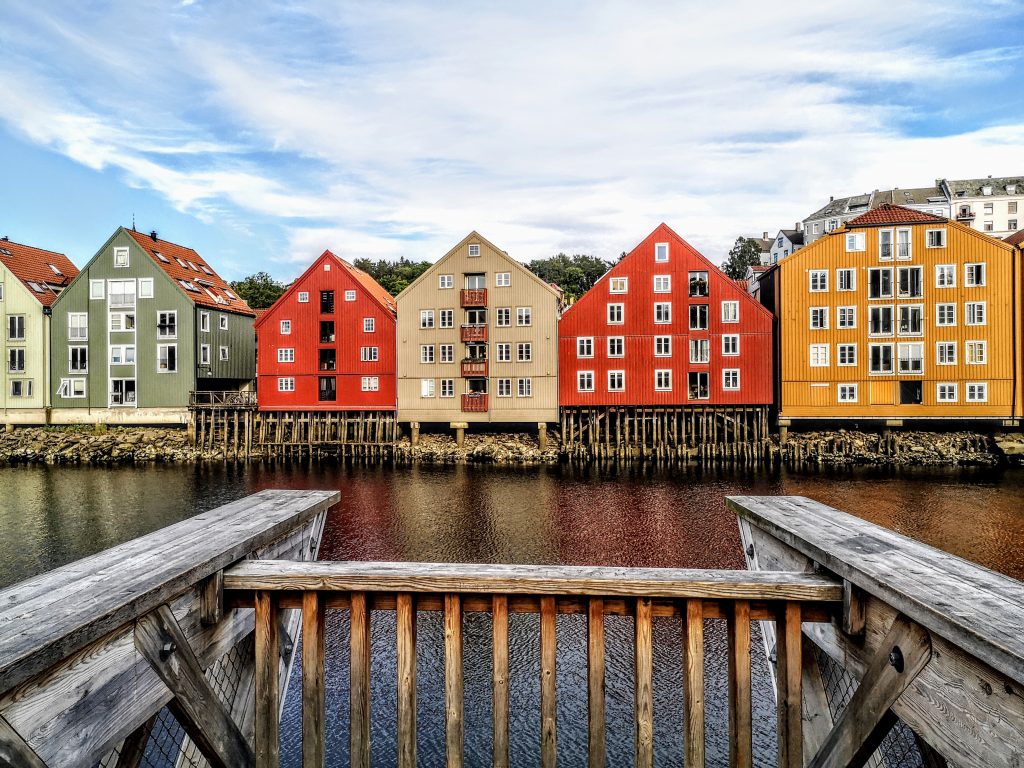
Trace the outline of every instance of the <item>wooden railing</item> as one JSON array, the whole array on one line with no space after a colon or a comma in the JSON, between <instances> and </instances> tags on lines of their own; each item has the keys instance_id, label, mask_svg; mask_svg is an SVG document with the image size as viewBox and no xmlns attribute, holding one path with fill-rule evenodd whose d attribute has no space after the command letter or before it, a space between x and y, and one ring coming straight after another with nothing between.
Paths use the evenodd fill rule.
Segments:
<instances>
[{"instance_id":1,"label":"wooden railing","mask_svg":"<svg viewBox=\"0 0 1024 768\"><path fill-rule=\"evenodd\" d=\"M839 581L810 573L765 573L733 571L342 562L300 563L244 561L224 574L231 605L252 605L256 612L257 699L256 746L257 766L277 766L279 688L276 681L279 610L301 607L306 640L303 646L302 740L304 766L323 765L325 745L324 662L326 610L349 611L348 645L351 671L350 742L351 765L368 766L370 761L370 613L389 610L397 613L397 762L400 767L416 765L416 615L424 610L444 612L445 704L445 742L448 766L462 766L464 759L463 617L466 612L488 612L492 618L493 765L509 765L509 612L539 613L541 765L556 765L556 615L577 612L588 616L587 638L590 766L605 765L605 614L635 616L635 753L637 766L652 766L654 749L652 618L658 616L684 616L680 643L685 655L686 766L704 765L704 620L725 619L728 624L731 764L750 767L752 761L750 621L780 621L783 666L797 673L782 676L780 684L780 766L800 766L800 621L826 621L843 599Z\"/></svg>"},{"instance_id":2,"label":"wooden railing","mask_svg":"<svg viewBox=\"0 0 1024 768\"><path fill-rule=\"evenodd\" d=\"M461 361L461 373L462 377L488 377L488 361L485 359L472 359L466 358Z\"/></svg>"},{"instance_id":3,"label":"wooden railing","mask_svg":"<svg viewBox=\"0 0 1024 768\"><path fill-rule=\"evenodd\" d=\"M482 343L488 341L488 326L485 324L464 324L460 326L460 341L467 343Z\"/></svg>"},{"instance_id":4,"label":"wooden railing","mask_svg":"<svg viewBox=\"0 0 1024 768\"><path fill-rule=\"evenodd\" d=\"M483 393L476 392L472 393L464 393L461 397L461 408L462 412L473 413L485 413L488 409L488 393Z\"/></svg>"},{"instance_id":5,"label":"wooden railing","mask_svg":"<svg viewBox=\"0 0 1024 768\"><path fill-rule=\"evenodd\" d=\"M191 391L189 397L189 408L211 408L218 407L241 408L257 408L257 394L255 390L245 391L235 391Z\"/></svg>"},{"instance_id":6,"label":"wooden railing","mask_svg":"<svg viewBox=\"0 0 1024 768\"><path fill-rule=\"evenodd\" d=\"M477 307L485 307L487 304L487 289L461 289L460 294L460 304L462 308Z\"/></svg>"}]
</instances>

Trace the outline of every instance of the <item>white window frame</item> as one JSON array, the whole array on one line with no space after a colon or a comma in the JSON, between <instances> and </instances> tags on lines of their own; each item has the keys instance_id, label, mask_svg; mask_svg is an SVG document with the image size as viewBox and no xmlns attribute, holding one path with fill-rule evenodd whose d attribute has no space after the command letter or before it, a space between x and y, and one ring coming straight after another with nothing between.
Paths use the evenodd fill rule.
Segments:
<instances>
[{"instance_id":1,"label":"white window frame","mask_svg":"<svg viewBox=\"0 0 1024 768\"><path fill-rule=\"evenodd\" d=\"M657 357L668 358L672 357L672 337L668 335L655 335L654 352L654 356Z\"/></svg>"},{"instance_id":2,"label":"white window frame","mask_svg":"<svg viewBox=\"0 0 1024 768\"><path fill-rule=\"evenodd\" d=\"M280 347L277 351L277 363L295 363L295 349L293 348Z\"/></svg>"},{"instance_id":3,"label":"white window frame","mask_svg":"<svg viewBox=\"0 0 1024 768\"><path fill-rule=\"evenodd\" d=\"M628 277L615 276L617 277L609 277L609 294L628 294Z\"/></svg>"},{"instance_id":4,"label":"white window frame","mask_svg":"<svg viewBox=\"0 0 1024 768\"><path fill-rule=\"evenodd\" d=\"M868 364L868 371L870 376L890 376L894 374L896 369L895 360L895 352L893 343L889 342L885 343L869 344ZM889 349L890 368L887 370L871 370L871 364L872 356L871 352L873 347L885 348Z\"/></svg>"},{"instance_id":5,"label":"white window frame","mask_svg":"<svg viewBox=\"0 0 1024 768\"><path fill-rule=\"evenodd\" d=\"M848 232L845 238L845 251L849 253L854 252L866 252L866 232Z\"/></svg>"},{"instance_id":6,"label":"white window frame","mask_svg":"<svg viewBox=\"0 0 1024 768\"><path fill-rule=\"evenodd\" d=\"M433 309L420 309L420 324L419 326L421 330L432 330L435 326L435 313Z\"/></svg>"},{"instance_id":7,"label":"white window frame","mask_svg":"<svg viewBox=\"0 0 1024 768\"><path fill-rule=\"evenodd\" d=\"M289 319L282 319L279 323L279 335L291 335L292 327L292 321Z\"/></svg>"},{"instance_id":8,"label":"white window frame","mask_svg":"<svg viewBox=\"0 0 1024 768\"><path fill-rule=\"evenodd\" d=\"M925 245L926 249L931 249L946 248L946 228L930 228L925 230ZM933 234L938 234L940 242L933 245L931 241Z\"/></svg>"},{"instance_id":9,"label":"white window frame","mask_svg":"<svg viewBox=\"0 0 1024 768\"><path fill-rule=\"evenodd\" d=\"M363 317L363 333L375 333L375 317Z\"/></svg>"},{"instance_id":10,"label":"white window frame","mask_svg":"<svg viewBox=\"0 0 1024 768\"><path fill-rule=\"evenodd\" d=\"M357 292L353 289L349 289L344 291L344 302L352 302L356 301L357 296Z\"/></svg>"},{"instance_id":11,"label":"white window frame","mask_svg":"<svg viewBox=\"0 0 1024 768\"><path fill-rule=\"evenodd\" d=\"M952 302L947 303L937 303L935 306L936 313L935 318L935 323L936 327L952 327L957 325L956 314L957 304Z\"/></svg>"},{"instance_id":12,"label":"white window frame","mask_svg":"<svg viewBox=\"0 0 1024 768\"><path fill-rule=\"evenodd\" d=\"M667 263L670 259L670 246L668 242L661 242L659 243L655 243L654 258L655 262L660 263Z\"/></svg>"},{"instance_id":13,"label":"white window frame","mask_svg":"<svg viewBox=\"0 0 1024 768\"><path fill-rule=\"evenodd\" d=\"M838 367L855 367L857 364L857 343L844 343L842 344L837 344L837 353L836 358ZM844 353L849 353L852 352L852 358L844 362Z\"/></svg>"},{"instance_id":14,"label":"white window frame","mask_svg":"<svg viewBox=\"0 0 1024 768\"><path fill-rule=\"evenodd\" d=\"M445 308L445 309L438 309L438 328L454 328L454 309Z\"/></svg>"},{"instance_id":15,"label":"white window frame","mask_svg":"<svg viewBox=\"0 0 1024 768\"><path fill-rule=\"evenodd\" d=\"M511 327L511 307L498 307L495 311L495 323L496 327Z\"/></svg>"},{"instance_id":16,"label":"white window frame","mask_svg":"<svg viewBox=\"0 0 1024 768\"><path fill-rule=\"evenodd\" d=\"M424 399L433 398L435 397L435 382L433 378L424 378L420 380L421 384L421 390L420 397Z\"/></svg>"},{"instance_id":17,"label":"white window frame","mask_svg":"<svg viewBox=\"0 0 1024 768\"><path fill-rule=\"evenodd\" d=\"M965 385L966 393L965 402L988 402L988 382L967 382Z\"/></svg>"},{"instance_id":18,"label":"white window frame","mask_svg":"<svg viewBox=\"0 0 1024 768\"><path fill-rule=\"evenodd\" d=\"M89 349L88 345L69 345L68 350L68 369L69 373L82 374L89 372ZM77 351L85 351L85 367L75 367L74 362L74 353Z\"/></svg>"},{"instance_id":19,"label":"white window frame","mask_svg":"<svg viewBox=\"0 0 1024 768\"><path fill-rule=\"evenodd\" d=\"M295 392L295 377L277 377L277 392Z\"/></svg>"},{"instance_id":20,"label":"white window frame","mask_svg":"<svg viewBox=\"0 0 1024 768\"><path fill-rule=\"evenodd\" d=\"M895 319L896 325L896 335L903 337L919 337L924 335L925 328L924 309L924 304L899 304L897 307L897 315ZM920 312L920 331L916 332L912 331L903 332L902 328L902 316L904 311L909 312L915 309Z\"/></svg>"},{"instance_id":21,"label":"white window frame","mask_svg":"<svg viewBox=\"0 0 1024 768\"><path fill-rule=\"evenodd\" d=\"M532 353L532 342L518 342L516 348L517 351L516 356L516 362L525 363L533 362Z\"/></svg>"},{"instance_id":22,"label":"white window frame","mask_svg":"<svg viewBox=\"0 0 1024 768\"><path fill-rule=\"evenodd\" d=\"M298 303L309 303L309 292L305 291L300 291L297 295L297 299Z\"/></svg>"},{"instance_id":23,"label":"white window frame","mask_svg":"<svg viewBox=\"0 0 1024 768\"><path fill-rule=\"evenodd\" d=\"M653 276L653 293L671 293L671 275L665 275L659 274Z\"/></svg>"},{"instance_id":24,"label":"white window frame","mask_svg":"<svg viewBox=\"0 0 1024 768\"><path fill-rule=\"evenodd\" d=\"M898 373L902 375L923 375L925 370L925 355L923 342L899 342L896 348L896 368ZM912 352L919 349L921 370L903 369L902 364L903 359L912 359Z\"/></svg>"},{"instance_id":25,"label":"white window frame","mask_svg":"<svg viewBox=\"0 0 1024 768\"><path fill-rule=\"evenodd\" d=\"M938 341L936 344L936 365L956 365L958 357L957 352L957 343L954 341Z\"/></svg>"},{"instance_id":26,"label":"white window frame","mask_svg":"<svg viewBox=\"0 0 1024 768\"><path fill-rule=\"evenodd\" d=\"M508 398L512 397L512 378L499 378L497 381L497 397L502 398Z\"/></svg>"},{"instance_id":27,"label":"white window frame","mask_svg":"<svg viewBox=\"0 0 1024 768\"><path fill-rule=\"evenodd\" d=\"M965 348L964 363L967 365L986 365L988 362L987 349L987 340L967 340L964 342Z\"/></svg>"},{"instance_id":28,"label":"white window frame","mask_svg":"<svg viewBox=\"0 0 1024 768\"><path fill-rule=\"evenodd\" d=\"M819 293L828 292L828 270L823 269L819 270L808 270L809 282L809 291L813 293Z\"/></svg>"},{"instance_id":29,"label":"white window frame","mask_svg":"<svg viewBox=\"0 0 1024 768\"><path fill-rule=\"evenodd\" d=\"M480 244L476 243L468 244L468 256L474 258L480 256Z\"/></svg>"},{"instance_id":30,"label":"white window frame","mask_svg":"<svg viewBox=\"0 0 1024 768\"><path fill-rule=\"evenodd\" d=\"M983 301L965 302L964 319L965 317L965 325L970 326L983 326L987 325L987 302ZM977 308L980 308L981 319L980 323L977 319ZM974 308L974 313L970 310Z\"/></svg>"},{"instance_id":31,"label":"white window frame","mask_svg":"<svg viewBox=\"0 0 1024 768\"><path fill-rule=\"evenodd\" d=\"M374 392L379 391L379 376L361 376L361 391L366 392Z\"/></svg>"},{"instance_id":32,"label":"white window frame","mask_svg":"<svg viewBox=\"0 0 1024 768\"><path fill-rule=\"evenodd\" d=\"M836 291L841 292L856 291L856 270L851 268L840 268L836 270ZM849 287L843 287L843 280L844 276L849 278Z\"/></svg>"},{"instance_id":33,"label":"white window frame","mask_svg":"<svg viewBox=\"0 0 1024 768\"><path fill-rule=\"evenodd\" d=\"M809 328L812 330L829 330L829 306L816 306L809 308ZM815 325L815 319L817 317L821 320L821 324Z\"/></svg>"},{"instance_id":34,"label":"white window frame","mask_svg":"<svg viewBox=\"0 0 1024 768\"><path fill-rule=\"evenodd\" d=\"M721 338L722 343L721 348L721 352L722 356L730 357L739 356L740 352L740 334L723 334Z\"/></svg>"},{"instance_id":35,"label":"white window frame","mask_svg":"<svg viewBox=\"0 0 1024 768\"><path fill-rule=\"evenodd\" d=\"M608 303L606 306L606 314L607 324L612 325L620 325L624 324L624 303ZM615 316L619 319L614 319Z\"/></svg>"},{"instance_id":36,"label":"white window frame","mask_svg":"<svg viewBox=\"0 0 1024 768\"><path fill-rule=\"evenodd\" d=\"M84 312L69 312L67 316L68 320L68 341L87 341L89 332L89 320L88 313ZM24 334L20 339L15 339L8 336L8 340L25 340ZM73 324L74 320L85 321L78 324ZM27 333L27 326L25 329Z\"/></svg>"},{"instance_id":37,"label":"white window frame","mask_svg":"<svg viewBox=\"0 0 1024 768\"><path fill-rule=\"evenodd\" d=\"M173 374L178 372L177 343L159 343L157 346L157 353L156 357L158 374ZM173 369L169 367L162 369L161 366L161 351L174 349L175 365ZM167 358L169 366L169 354Z\"/></svg>"},{"instance_id":38,"label":"white window frame","mask_svg":"<svg viewBox=\"0 0 1024 768\"><path fill-rule=\"evenodd\" d=\"M199 314L200 324L200 332L210 332L210 313L204 311Z\"/></svg>"},{"instance_id":39,"label":"white window frame","mask_svg":"<svg viewBox=\"0 0 1024 768\"><path fill-rule=\"evenodd\" d=\"M577 392L595 392L594 379L594 370L582 370L577 372ZM584 386L585 380L589 381L589 386Z\"/></svg>"},{"instance_id":40,"label":"white window frame","mask_svg":"<svg viewBox=\"0 0 1024 768\"><path fill-rule=\"evenodd\" d=\"M424 345L420 345L420 364L434 364L436 359L435 354L435 346L432 344L426 344Z\"/></svg>"},{"instance_id":41,"label":"white window frame","mask_svg":"<svg viewBox=\"0 0 1024 768\"><path fill-rule=\"evenodd\" d=\"M138 299L152 299L154 295L154 284L152 278L139 278L138 283Z\"/></svg>"},{"instance_id":42,"label":"white window frame","mask_svg":"<svg viewBox=\"0 0 1024 768\"><path fill-rule=\"evenodd\" d=\"M444 398L453 398L455 395L455 383L453 378L443 378L439 380L440 382L440 386L439 397Z\"/></svg>"},{"instance_id":43,"label":"white window frame","mask_svg":"<svg viewBox=\"0 0 1024 768\"><path fill-rule=\"evenodd\" d=\"M578 337L576 341L576 352L577 359L594 358L594 337L589 336L587 337Z\"/></svg>"},{"instance_id":44,"label":"white window frame","mask_svg":"<svg viewBox=\"0 0 1024 768\"><path fill-rule=\"evenodd\" d=\"M837 385L837 402L848 403L854 403L858 402L859 393L858 383L841 383Z\"/></svg>"},{"instance_id":45,"label":"white window frame","mask_svg":"<svg viewBox=\"0 0 1024 768\"><path fill-rule=\"evenodd\" d=\"M654 390L661 392L668 392L672 391L672 369L655 369L654 374Z\"/></svg>"},{"instance_id":46,"label":"white window frame","mask_svg":"<svg viewBox=\"0 0 1024 768\"><path fill-rule=\"evenodd\" d=\"M625 336L609 336L606 340L606 353L607 357L617 359L625 357ZM613 351L613 345L617 347L618 351Z\"/></svg>"},{"instance_id":47,"label":"white window frame","mask_svg":"<svg viewBox=\"0 0 1024 768\"><path fill-rule=\"evenodd\" d=\"M958 402L958 384L955 382L936 382L936 403L954 403Z\"/></svg>"},{"instance_id":48,"label":"white window frame","mask_svg":"<svg viewBox=\"0 0 1024 768\"><path fill-rule=\"evenodd\" d=\"M695 303L688 305L688 324L689 330L705 331L709 329L710 323L710 317L709 304ZM693 321L693 312L696 308L699 321L700 310L703 306L705 317L704 316L705 324L702 328L700 325L694 326Z\"/></svg>"},{"instance_id":49,"label":"white window frame","mask_svg":"<svg viewBox=\"0 0 1024 768\"><path fill-rule=\"evenodd\" d=\"M613 369L607 371L607 392L624 392L626 388L625 383L625 371L622 369ZM617 381L615 382L618 386L613 386L613 376Z\"/></svg>"},{"instance_id":50,"label":"white window frame","mask_svg":"<svg viewBox=\"0 0 1024 768\"><path fill-rule=\"evenodd\" d=\"M840 306L836 308L837 322L837 329L854 329L857 327L856 310L856 306L850 305ZM844 322L844 315L848 316Z\"/></svg>"},{"instance_id":51,"label":"white window frame","mask_svg":"<svg viewBox=\"0 0 1024 768\"><path fill-rule=\"evenodd\" d=\"M229 326L229 320L227 315L221 314L219 317L219 330L228 330Z\"/></svg>"},{"instance_id":52,"label":"white window frame","mask_svg":"<svg viewBox=\"0 0 1024 768\"><path fill-rule=\"evenodd\" d=\"M706 338L690 338L688 348L689 362L692 364L705 365L710 363L711 352L710 347L710 340Z\"/></svg>"},{"instance_id":53,"label":"white window frame","mask_svg":"<svg viewBox=\"0 0 1024 768\"><path fill-rule=\"evenodd\" d=\"M113 247L113 268L127 268L130 266L129 247Z\"/></svg>"},{"instance_id":54,"label":"white window frame","mask_svg":"<svg viewBox=\"0 0 1024 768\"><path fill-rule=\"evenodd\" d=\"M893 261L895 256L895 233L893 229L880 229L878 232L878 260L886 262ZM885 255L883 248L888 245L889 250L888 255Z\"/></svg>"},{"instance_id":55,"label":"white window frame","mask_svg":"<svg viewBox=\"0 0 1024 768\"><path fill-rule=\"evenodd\" d=\"M660 325L672 324L672 302L654 302L654 323ZM659 318L659 313L663 314L660 320Z\"/></svg>"},{"instance_id":56,"label":"white window frame","mask_svg":"<svg viewBox=\"0 0 1024 768\"><path fill-rule=\"evenodd\" d=\"M532 306L525 306L523 307L517 307L517 327L527 327L532 326Z\"/></svg>"},{"instance_id":57,"label":"white window frame","mask_svg":"<svg viewBox=\"0 0 1024 768\"><path fill-rule=\"evenodd\" d=\"M809 367L816 368L826 368L830 366L830 350L828 344L811 344L809 347Z\"/></svg>"},{"instance_id":58,"label":"white window frame","mask_svg":"<svg viewBox=\"0 0 1024 768\"><path fill-rule=\"evenodd\" d=\"M986 285L987 269L985 262L972 262L964 264L964 283L965 287L983 287ZM979 268L981 280L977 282L974 274L974 268Z\"/></svg>"},{"instance_id":59,"label":"white window frame","mask_svg":"<svg viewBox=\"0 0 1024 768\"><path fill-rule=\"evenodd\" d=\"M721 301L721 321L724 323L739 323L740 306L740 302L735 300Z\"/></svg>"},{"instance_id":60,"label":"white window frame","mask_svg":"<svg viewBox=\"0 0 1024 768\"><path fill-rule=\"evenodd\" d=\"M360 362L379 362L379 346L360 346Z\"/></svg>"},{"instance_id":61,"label":"white window frame","mask_svg":"<svg viewBox=\"0 0 1024 768\"><path fill-rule=\"evenodd\" d=\"M511 287L511 272L499 272L495 274L495 287Z\"/></svg>"},{"instance_id":62,"label":"white window frame","mask_svg":"<svg viewBox=\"0 0 1024 768\"><path fill-rule=\"evenodd\" d=\"M739 391L741 387L740 382L740 369L736 368L722 369L722 387L723 391Z\"/></svg>"},{"instance_id":63,"label":"white window frame","mask_svg":"<svg viewBox=\"0 0 1024 768\"><path fill-rule=\"evenodd\" d=\"M528 377L521 377L517 379L517 397L522 398L532 398L532 378Z\"/></svg>"},{"instance_id":64,"label":"white window frame","mask_svg":"<svg viewBox=\"0 0 1024 768\"><path fill-rule=\"evenodd\" d=\"M106 282L102 279L92 279L89 281L90 291L90 300L101 300L105 299L105 290Z\"/></svg>"},{"instance_id":65,"label":"white window frame","mask_svg":"<svg viewBox=\"0 0 1024 768\"><path fill-rule=\"evenodd\" d=\"M438 287L443 290L446 289L454 289L454 274L440 274Z\"/></svg>"},{"instance_id":66,"label":"white window frame","mask_svg":"<svg viewBox=\"0 0 1024 768\"><path fill-rule=\"evenodd\" d=\"M454 344L438 344L438 356L440 363L454 363ZM374 349L378 349L375 346Z\"/></svg>"},{"instance_id":67,"label":"white window frame","mask_svg":"<svg viewBox=\"0 0 1024 768\"><path fill-rule=\"evenodd\" d=\"M512 346L510 342L501 342L496 344L496 362L512 362Z\"/></svg>"}]
</instances>

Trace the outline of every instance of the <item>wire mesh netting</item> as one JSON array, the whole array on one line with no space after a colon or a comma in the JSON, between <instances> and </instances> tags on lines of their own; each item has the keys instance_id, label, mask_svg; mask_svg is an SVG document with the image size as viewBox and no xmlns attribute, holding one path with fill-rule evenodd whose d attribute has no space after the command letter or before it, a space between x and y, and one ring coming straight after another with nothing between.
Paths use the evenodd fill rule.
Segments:
<instances>
[{"instance_id":1,"label":"wire mesh netting","mask_svg":"<svg viewBox=\"0 0 1024 768\"><path fill-rule=\"evenodd\" d=\"M914 732L901 720L897 720L896 724L883 740L878 749L867 764L874 768L920 768L924 765ZM857 687L857 682L847 670L822 651L816 648L817 662L821 673L833 719L836 720L848 704Z\"/></svg>"}]
</instances>

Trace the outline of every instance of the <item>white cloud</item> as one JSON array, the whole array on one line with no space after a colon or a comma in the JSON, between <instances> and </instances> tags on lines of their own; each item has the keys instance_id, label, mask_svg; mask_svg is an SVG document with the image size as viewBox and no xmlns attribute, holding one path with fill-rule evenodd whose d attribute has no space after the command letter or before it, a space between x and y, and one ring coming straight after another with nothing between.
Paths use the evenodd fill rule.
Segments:
<instances>
[{"instance_id":1,"label":"white cloud","mask_svg":"<svg viewBox=\"0 0 1024 768\"><path fill-rule=\"evenodd\" d=\"M281 267L311 259L326 247L348 256L436 258L473 228L525 261L565 249L611 257L630 248L662 220L718 261L737 235L789 225L819 206L827 195L927 184L937 177L1021 172L1024 166L1024 123L1018 113L1002 115L1003 124L957 126L957 104L979 90L1015 88L1021 71L1021 48L965 44L1002 16L1019 19L1019 7L997 1L978 4L972 21L959 3L863 2L857 7L749 2L689 3L485 6L453 4L352 4L325 0L264 9L184 3L171 14L152 1L57 20L41 12L23 13L16 21L38 32L0 64L0 87L14 104L2 117L26 138L93 168L119 167L130 184L153 187L176 208L211 222L224 215L255 231L275 227L289 245L272 259ZM907 126L933 115L952 124L929 138L909 136Z\"/></svg>"}]
</instances>

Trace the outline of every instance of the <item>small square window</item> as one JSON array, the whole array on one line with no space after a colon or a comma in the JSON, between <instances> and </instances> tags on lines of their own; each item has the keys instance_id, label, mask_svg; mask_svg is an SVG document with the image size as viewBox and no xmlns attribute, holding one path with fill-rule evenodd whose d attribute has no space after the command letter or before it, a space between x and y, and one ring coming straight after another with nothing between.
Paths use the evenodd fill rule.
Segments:
<instances>
[{"instance_id":1,"label":"small square window","mask_svg":"<svg viewBox=\"0 0 1024 768\"><path fill-rule=\"evenodd\" d=\"M669 262L669 243L655 243L655 262Z\"/></svg>"},{"instance_id":2,"label":"small square window","mask_svg":"<svg viewBox=\"0 0 1024 768\"><path fill-rule=\"evenodd\" d=\"M309 293L300 291L298 294L297 299L299 303L309 303Z\"/></svg>"},{"instance_id":3,"label":"small square window","mask_svg":"<svg viewBox=\"0 0 1024 768\"><path fill-rule=\"evenodd\" d=\"M846 233L846 252L861 252L866 251L866 235L864 232Z\"/></svg>"},{"instance_id":4,"label":"small square window","mask_svg":"<svg viewBox=\"0 0 1024 768\"><path fill-rule=\"evenodd\" d=\"M352 302L356 301L356 290L346 290L344 294L344 300L347 302Z\"/></svg>"},{"instance_id":5,"label":"small square window","mask_svg":"<svg viewBox=\"0 0 1024 768\"><path fill-rule=\"evenodd\" d=\"M363 329L365 333L371 333L375 332L375 318L371 317L367 317L363 319Z\"/></svg>"},{"instance_id":6,"label":"small square window","mask_svg":"<svg viewBox=\"0 0 1024 768\"><path fill-rule=\"evenodd\" d=\"M115 247L113 250L113 266L116 268L125 268L129 266L129 248L125 247Z\"/></svg>"},{"instance_id":7,"label":"small square window","mask_svg":"<svg viewBox=\"0 0 1024 768\"><path fill-rule=\"evenodd\" d=\"M628 290L628 278L624 277L614 277L609 279L609 292L615 294L625 294Z\"/></svg>"},{"instance_id":8,"label":"small square window","mask_svg":"<svg viewBox=\"0 0 1024 768\"><path fill-rule=\"evenodd\" d=\"M511 273L507 272L500 272L495 275L496 281L496 287L510 287L511 283Z\"/></svg>"},{"instance_id":9,"label":"small square window","mask_svg":"<svg viewBox=\"0 0 1024 768\"><path fill-rule=\"evenodd\" d=\"M454 276L451 274L440 274L439 277L439 289L452 289L454 285Z\"/></svg>"},{"instance_id":10,"label":"small square window","mask_svg":"<svg viewBox=\"0 0 1024 768\"><path fill-rule=\"evenodd\" d=\"M280 335L290 335L292 328L292 324L291 320L280 320Z\"/></svg>"},{"instance_id":11,"label":"small square window","mask_svg":"<svg viewBox=\"0 0 1024 768\"><path fill-rule=\"evenodd\" d=\"M469 244L468 249L468 257L480 257L480 244Z\"/></svg>"}]
</instances>

